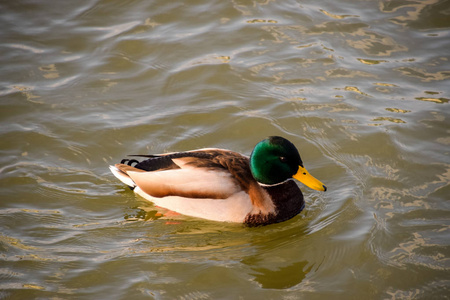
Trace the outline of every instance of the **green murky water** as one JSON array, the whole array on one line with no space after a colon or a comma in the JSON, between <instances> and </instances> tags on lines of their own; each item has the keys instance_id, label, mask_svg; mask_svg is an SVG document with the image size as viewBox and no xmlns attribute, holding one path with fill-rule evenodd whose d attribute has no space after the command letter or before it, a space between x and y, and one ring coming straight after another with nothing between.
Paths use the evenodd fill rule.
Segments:
<instances>
[{"instance_id":1,"label":"green murky water","mask_svg":"<svg viewBox=\"0 0 450 300\"><path fill-rule=\"evenodd\" d=\"M449 1L192 1L188 4L181 1L16 1L0 3L0 152L0 299L423 299L448 299L450 292L450 220L449 215L450 147L450 26ZM158 153L208 147L228 148L249 154L256 142L269 135L282 135L298 146L306 167L330 189L325 194L303 187L307 208L298 216L284 223L255 228L212 222L188 217L158 218L156 208L127 189L110 174L107 166L132 153Z\"/></svg>"}]
</instances>

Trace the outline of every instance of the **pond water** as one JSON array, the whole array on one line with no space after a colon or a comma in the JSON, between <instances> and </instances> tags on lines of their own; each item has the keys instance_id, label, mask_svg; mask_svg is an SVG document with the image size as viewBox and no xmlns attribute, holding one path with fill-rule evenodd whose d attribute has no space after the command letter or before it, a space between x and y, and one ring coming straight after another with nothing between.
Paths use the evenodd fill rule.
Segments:
<instances>
[{"instance_id":1,"label":"pond water","mask_svg":"<svg viewBox=\"0 0 450 300\"><path fill-rule=\"evenodd\" d=\"M448 299L450 294L450 25L450 4L447 0L305 1L141 1L89 0L75 1L14 1L0 2L0 144L0 184L0 299L330 299ZM285 136L297 146L307 169L329 187L326 193L314 191L300 184L307 204L303 213L284 223L254 228L163 213L120 183L107 168L131 153L149 154L209 147L226 148L249 154L257 142L270 135Z\"/></svg>"}]
</instances>

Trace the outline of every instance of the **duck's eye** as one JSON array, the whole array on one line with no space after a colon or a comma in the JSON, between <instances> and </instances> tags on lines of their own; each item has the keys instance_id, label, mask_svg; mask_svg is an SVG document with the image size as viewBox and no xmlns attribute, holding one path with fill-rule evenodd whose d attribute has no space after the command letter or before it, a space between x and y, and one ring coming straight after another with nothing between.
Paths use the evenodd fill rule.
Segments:
<instances>
[{"instance_id":1,"label":"duck's eye","mask_svg":"<svg viewBox=\"0 0 450 300\"><path fill-rule=\"evenodd\" d=\"M279 156L280 161L284 163L286 163L288 161L286 157L281 156L280 158Z\"/></svg>"}]
</instances>

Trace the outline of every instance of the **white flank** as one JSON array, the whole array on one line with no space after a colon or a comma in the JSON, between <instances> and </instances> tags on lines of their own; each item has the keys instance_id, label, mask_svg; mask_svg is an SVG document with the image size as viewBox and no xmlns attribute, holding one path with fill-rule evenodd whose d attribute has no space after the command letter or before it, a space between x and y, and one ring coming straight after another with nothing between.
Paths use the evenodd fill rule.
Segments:
<instances>
[{"instance_id":1,"label":"white flank","mask_svg":"<svg viewBox=\"0 0 450 300\"><path fill-rule=\"evenodd\" d=\"M179 213L185 215L216 221L225 222L235 222L240 223L244 222L245 218L253 209L250 198L244 191L234 194L226 199L211 199L187 198L175 196L171 196L160 198L153 197L145 193L137 186L134 190L137 194L148 200L156 205Z\"/></svg>"}]
</instances>

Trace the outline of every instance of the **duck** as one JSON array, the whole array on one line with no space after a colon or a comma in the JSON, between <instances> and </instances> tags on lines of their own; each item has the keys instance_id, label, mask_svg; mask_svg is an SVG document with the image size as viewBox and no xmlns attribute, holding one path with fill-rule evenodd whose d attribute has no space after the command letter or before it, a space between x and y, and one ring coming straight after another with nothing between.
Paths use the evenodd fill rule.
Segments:
<instances>
[{"instance_id":1,"label":"duck","mask_svg":"<svg viewBox=\"0 0 450 300\"><path fill-rule=\"evenodd\" d=\"M157 206L188 216L222 222L241 223L250 226L266 225L286 221L298 215L305 207L304 197L299 187L293 179L297 180L312 189L326 192L326 186L307 171L296 147L288 139L278 136L270 136L257 143L250 156L226 149L206 148L188 151L146 155L129 155L132 159L123 159L120 163L109 166L113 175L139 195Z\"/></svg>"}]
</instances>

